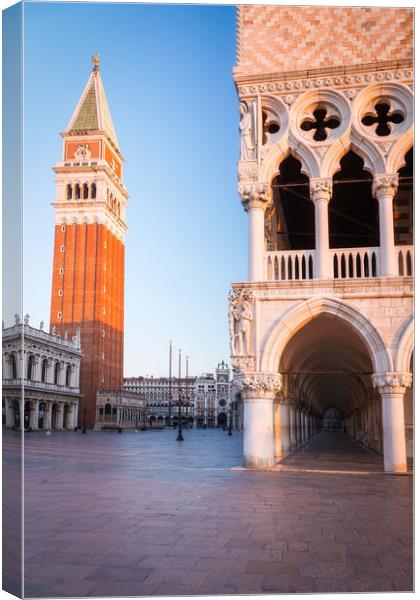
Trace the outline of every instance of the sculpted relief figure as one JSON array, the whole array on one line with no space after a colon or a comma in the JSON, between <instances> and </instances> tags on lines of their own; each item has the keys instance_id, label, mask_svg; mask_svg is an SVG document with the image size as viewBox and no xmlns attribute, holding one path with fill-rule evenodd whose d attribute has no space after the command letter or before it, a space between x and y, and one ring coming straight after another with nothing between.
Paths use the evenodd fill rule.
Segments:
<instances>
[{"instance_id":1,"label":"sculpted relief figure","mask_svg":"<svg viewBox=\"0 0 420 600\"><path fill-rule=\"evenodd\" d=\"M231 298L231 306L229 314L229 324L231 344L231 351L232 355L240 355L245 356L251 354L251 331L253 315L252 308L252 300L241 292L241 295Z\"/></svg>"},{"instance_id":2,"label":"sculpted relief figure","mask_svg":"<svg viewBox=\"0 0 420 600\"><path fill-rule=\"evenodd\" d=\"M254 150L255 148L253 132L253 123L252 112L250 111L246 102L240 102L240 110L241 118L239 126L240 134L240 160L254 160Z\"/></svg>"},{"instance_id":3,"label":"sculpted relief figure","mask_svg":"<svg viewBox=\"0 0 420 600\"><path fill-rule=\"evenodd\" d=\"M90 152L88 144L79 144L73 156L77 159L81 160L86 159L90 159L91 157L91 152Z\"/></svg>"}]
</instances>

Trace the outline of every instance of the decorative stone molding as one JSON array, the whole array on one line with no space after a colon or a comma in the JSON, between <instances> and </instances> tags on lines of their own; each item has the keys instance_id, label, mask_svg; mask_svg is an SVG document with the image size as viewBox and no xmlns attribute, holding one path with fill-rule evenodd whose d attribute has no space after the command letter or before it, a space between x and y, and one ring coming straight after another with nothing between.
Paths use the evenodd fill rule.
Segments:
<instances>
[{"instance_id":1,"label":"decorative stone molding","mask_svg":"<svg viewBox=\"0 0 420 600\"><path fill-rule=\"evenodd\" d=\"M253 161L248 161L240 160L238 163L238 177L240 183L253 183L257 182L258 178L258 165L257 161L251 160Z\"/></svg>"},{"instance_id":2,"label":"decorative stone molding","mask_svg":"<svg viewBox=\"0 0 420 600\"><path fill-rule=\"evenodd\" d=\"M385 373L374 373L372 376L373 385L377 388L381 394L403 394L406 388L411 386L412 381L412 377L411 373L383 372Z\"/></svg>"},{"instance_id":3,"label":"decorative stone molding","mask_svg":"<svg viewBox=\"0 0 420 600\"><path fill-rule=\"evenodd\" d=\"M373 182L372 191L373 196L379 199L385 195L390 195L394 196L398 188L398 174L384 174L382 175L376 175Z\"/></svg>"},{"instance_id":4,"label":"decorative stone molding","mask_svg":"<svg viewBox=\"0 0 420 600\"><path fill-rule=\"evenodd\" d=\"M259 182L254 183L245 183L247 184L240 183L238 186L238 192L241 197L244 208L247 212L251 208L260 208L264 210L270 205L272 197L272 189L270 183L266 182L263 183Z\"/></svg>"},{"instance_id":5,"label":"decorative stone molding","mask_svg":"<svg viewBox=\"0 0 420 600\"><path fill-rule=\"evenodd\" d=\"M251 355L247 356L240 356L232 357L231 361L232 365L233 372L244 373L253 372L255 369L255 360L254 356Z\"/></svg>"},{"instance_id":6,"label":"decorative stone molding","mask_svg":"<svg viewBox=\"0 0 420 600\"><path fill-rule=\"evenodd\" d=\"M250 373L248 374L242 374L234 376L234 384L239 388L244 399L256 400L270 398L274 398L276 393L281 389L282 381L282 377L280 374L266 373Z\"/></svg>"},{"instance_id":7,"label":"decorative stone molding","mask_svg":"<svg viewBox=\"0 0 420 600\"><path fill-rule=\"evenodd\" d=\"M314 202L321 201L329 201L332 195L332 178L310 178L310 194L311 198Z\"/></svg>"},{"instance_id":8,"label":"decorative stone molding","mask_svg":"<svg viewBox=\"0 0 420 600\"><path fill-rule=\"evenodd\" d=\"M319 69L319 75L315 70L312 76L306 72L287 72L283 74L257 75L237 78L239 97L243 98L268 91L286 95L292 90L299 93L309 89L332 88L346 89L361 88L373 82L394 81L402 82L409 84L413 78L413 70L409 64L405 69L395 63L395 67L378 64L350 67L346 65L346 74L342 68ZM268 81L263 81L266 77L271 79ZM256 81L245 81L252 79Z\"/></svg>"}]
</instances>

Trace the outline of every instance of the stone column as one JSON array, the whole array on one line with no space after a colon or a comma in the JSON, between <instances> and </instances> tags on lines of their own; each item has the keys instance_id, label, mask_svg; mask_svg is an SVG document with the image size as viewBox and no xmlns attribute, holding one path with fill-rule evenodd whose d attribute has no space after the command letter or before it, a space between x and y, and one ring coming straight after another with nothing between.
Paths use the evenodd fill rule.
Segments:
<instances>
[{"instance_id":1,"label":"stone column","mask_svg":"<svg viewBox=\"0 0 420 600\"><path fill-rule=\"evenodd\" d=\"M251 373L237 375L234 382L240 387L244 405L244 466L258 469L271 468L274 464L273 423L273 403L276 393L281 389L281 375L265 373Z\"/></svg>"},{"instance_id":2,"label":"stone column","mask_svg":"<svg viewBox=\"0 0 420 600\"><path fill-rule=\"evenodd\" d=\"M49 430L51 429L52 409L52 403L50 402L45 402L46 408L44 416L44 420L43 429L45 430Z\"/></svg>"},{"instance_id":3,"label":"stone column","mask_svg":"<svg viewBox=\"0 0 420 600\"><path fill-rule=\"evenodd\" d=\"M3 376L3 380L12 378L11 373L10 354L4 353L3 352L2 363L2 367L3 371L2 372Z\"/></svg>"},{"instance_id":4,"label":"stone column","mask_svg":"<svg viewBox=\"0 0 420 600\"><path fill-rule=\"evenodd\" d=\"M290 401L287 399L281 402L281 421L282 443L282 454L285 455L289 453L291 449L290 430Z\"/></svg>"},{"instance_id":5,"label":"stone column","mask_svg":"<svg viewBox=\"0 0 420 600\"><path fill-rule=\"evenodd\" d=\"M273 405L273 424L274 446L274 458L279 460L282 456L282 420L280 399L276 398L275 397Z\"/></svg>"},{"instance_id":6,"label":"stone column","mask_svg":"<svg viewBox=\"0 0 420 600\"><path fill-rule=\"evenodd\" d=\"M302 443L301 421L301 419L300 406L297 404L295 408L296 429L296 436L297 446L300 446Z\"/></svg>"},{"instance_id":7,"label":"stone column","mask_svg":"<svg viewBox=\"0 0 420 600\"><path fill-rule=\"evenodd\" d=\"M54 383L54 375L55 363L52 358L48 358L47 360L46 381L48 383Z\"/></svg>"},{"instance_id":8,"label":"stone column","mask_svg":"<svg viewBox=\"0 0 420 600\"><path fill-rule=\"evenodd\" d=\"M296 412L296 407L294 403L292 402L290 406L290 441L291 449L293 449L297 447L297 443Z\"/></svg>"},{"instance_id":9,"label":"stone column","mask_svg":"<svg viewBox=\"0 0 420 600\"><path fill-rule=\"evenodd\" d=\"M393 211L393 199L398 187L398 174L384 174L382 175L376 175L374 179L372 192L373 196L377 198L379 207L380 246L380 266L379 275L384 276L394 276L398 274L397 267L397 262L395 254Z\"/></svg>"},{"instance_id":10,"label":"stone column","mask_svg":"<svg viewBox=\"0 0 420 600\"><path fill-rule=\"evenodd\" d=\"M13 400L6 398L5 397L6 413L6 427L13 428L14 426L14 404Z\"/></svg>"},{"instance_id":11,"label":"stone column","mask_svg":"<svg viewBox=\"0 0 420 600\"><path fill-rule=\"evenodd\" d=\"M78 425L78 420L79 404L80 403L76 402L74 404L74 427L77 427Z\"/></svg>"},{"instance_id":12,"label":"stone column","mask_svg":"<svg viewBox=\"0 0 420 600\"><path fill-rule=\"evenodd\" d=\"M56 414L56 425L55 429L58 430L62 430L63 428L64 409L64 405L59 403L58 408Z\"/></svg>"},{"instance_id":13,"label":"stone column","mask_svg":"<svg viewBox=\"0 0 420 600\"><path fill-rule=\"evenodd\" d=\"M315 278L324 279L332 278L332 262L330 258L329 247L328 205L332 194L332 180L329 178L310 178L310 195L315 207Z\"/></svg>"},{"instance_id":14,"label":"stone column","mask_svg":"<svg viewBox=\"0 0 420 600\"><path fill-rule=\"evenodd\" d=\"M388 472L406 472L407 468L406 459L405 425L404 414L404 395L406 388L411 385L412 377L411 373L402 373L388 372L386 373L376 373L372 375L373 385L378 388L382 401L383 448L384 460L384 469Z\"/></svg>"},{"instance_id":15,"label":"stone column","mask_svg":"<svg viewBox=\"0 0 420 600\"><path fill-rule=\"evenodd\" d=\"M266 208L271 204L271 185L268 183L251 183L247 184L240 184L238 191L242 198L242 203L245 209L248 213L248 277L249 281L263 281L267 279L264 269L265 237L265 214Z\"/></svg>"},{"instance_id":16,"label":"stone column","mask_svg":"<svg viewBox=\"0 0 420 600\"><path fill-rule=\"evenodd\" d=\"M310 414L308 411L305 411L304 416L305 434L305 438L307 442L310 438L309 424Z\"/></svg>"},{"instance_id":17,"label":"stone column","mask_svg":"<svg viewBox=\"0 0 420 600\"><path fill-rule=\"evenodd\" d=\"M74 387L78 389L80 388L80 363L79 363L74 366L73 384L73 388Z\"/></svg>"},{"instance_id":18,"label":"stone column","mask_svg":"<svg viewBox=\"0 0 420 600\"><path fill-rule=\"evenodd\" d=\"M30 415L30 420L29 425L32 430L38 430L39 407L39 400L34 400L32 401L33 407L31 408Z\"/></svg>"},{"instance_id":19,"label":"stone column","mask_svg":"<svg viewBox=\"0 0 420 600\"><path fill-rule=\"evenodd\" d=\"M69 386L67 387L75 387L75 380L76 368L74 364L71 364L70 367L70 375Z\"/></svg>"},{"instance_id":20,"label":"stone column","mask_svg":"<svg viewBox=\"0 0 420 600\"><path fill-rule=\"evenodd\" d=\"M305 418L305 410L303 407L300 412L300 424L301 438L301 442L303 445L306 441L306 437Z\"/></svg>"},{"instance_id":21,"label":"stone column","mask_svg":"<svg viewBox=\"0 0 420 600\"><path fill-rule=\"evenodd\" d=\"M41 366L42 362L40 357L41 356L37 355L34 358L34 370L32 376L32 380L40 382L41 380Z\"/></svg>"},{"instance_id":22,"label":"stone column","mask_svg":"<svg viewBox=\"0 0 420 600\"><path fill-rule=\"evenodd\" d=\"M66 364L63 362L65 361L60 361L60 367L58 377L58 385L64 386L66 382Z\"/></svg>"},{"instance_id":23,"label":"stone column","mask_svg":"<svg viewBox=\"0 0 420 600\"><path fill-rule=\"evenodd\" d=\"M17 379L21 379L25 377L26 377L26 362L27 358L26 354L23 350L19 350L16 354L17 358L16 363L16 371Z\"/></svg>"}]
</instances>

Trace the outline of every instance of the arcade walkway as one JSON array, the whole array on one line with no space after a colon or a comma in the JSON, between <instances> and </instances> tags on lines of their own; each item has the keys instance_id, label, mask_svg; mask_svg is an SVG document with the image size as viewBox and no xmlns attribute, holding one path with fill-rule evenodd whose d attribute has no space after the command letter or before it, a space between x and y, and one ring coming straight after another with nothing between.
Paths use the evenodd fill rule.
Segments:
<instances>
[{"instance_id":1,"label":"arcade walkway","mask_svg":"<svg viewBox=\"0 0 420 600\"><path fill-rule=\"evenodd\" d=\"M305 445L289 455L280 462L281 470L316 472L346 472L350 473L383 472L383 460L381 456L372 451L367 450L358 444L342 432L330 432L322 431Z\"/></svg>"}]
</instances>

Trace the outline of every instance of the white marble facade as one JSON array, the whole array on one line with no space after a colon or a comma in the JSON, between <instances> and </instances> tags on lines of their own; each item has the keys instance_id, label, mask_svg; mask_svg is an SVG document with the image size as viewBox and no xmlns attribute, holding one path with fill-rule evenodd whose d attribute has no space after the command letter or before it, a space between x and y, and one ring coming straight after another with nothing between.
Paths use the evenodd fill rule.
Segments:
<instances>
[{"instance_id":1,"label":"white marble facade","mask_svg":"<svg viewBox=\"0 0 420 600\"><path fill-rule=\"evenodd\" d=\"M66 336L62 339L54 333L50 334L43 329L43 322L38 329L30 325L28 314L22 323L16 314L14 326L3 328L3 425L10 428L32 430L72 430L77 427L80 396L79 382L82 353L80 346L80 337L77 335L70 339Z\"/></svg>"},{"instance_id":2,"label":"white marble facade","mask_svg":"<svg viewBox=\"0 0 420 600\"><path fill-rule=\"evenodd\" d=\"M238 164L239 178L238 191L248 218L249 270L248 281L233 284L229 299L229 321L234 382L243 400L244 464L249 467L268 468L321 429L324 412L334 407L343 415L345 432L365 445L383 454L385 471L404 472L412 449L413 410L412 405L413 299L413 247L396 239L398 211L393 203L401 184L407 186L408 177L400 175L413 144L412 70L386 69L378 65L377 69L353 69L351 78L337 73L335 77L313 78L318 89L313 89L310 71L296 86L296 75L274 74L264 80L249 75L244 82L236 80L241 107L241 156ZM331 232L330 205L338 188L335 177L340 170L341 161L350 151L363 160L377 214L379 244L362 247L346 243L344 248L330 247ZM282 174L280 166L289 155L298 161L305 177L308 201L313 203L314 227L312 248L296 249L284 245L273 250L271 240L274 184ZM317 109L321 109L334 127L325 126L323 140L316 140L313 135ZM373 126L380 118L378 106L387 106L385 135ZM281 214L275 225L286 230L287 218Z\"/></svg>"}]
</instances>

